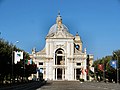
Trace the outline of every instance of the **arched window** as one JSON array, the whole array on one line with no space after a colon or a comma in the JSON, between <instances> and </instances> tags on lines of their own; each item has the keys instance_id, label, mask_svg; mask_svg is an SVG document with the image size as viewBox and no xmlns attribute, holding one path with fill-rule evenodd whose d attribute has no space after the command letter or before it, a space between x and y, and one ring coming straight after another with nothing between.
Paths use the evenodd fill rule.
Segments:
<instances>
[{"instance_id":1,"label":"arched window","mask_svg":"<svg viewBox=\"0 0 120 90\"><path fill-rule=\"evenodd\" d=\"M58 54L62 54L62 51L58 51Z\"/></svg>"},{"instance_id":2,"label":"arched window","mask_svg":"<svg viewBox=\"0 0 120 90\"><path fill-rule=\"evenodd\" d=\"M80 46L78 45L76 45L76 49L79 50Z\"/></svg>"},{"instance_id":3,"label":"arched window","mask_svg":"<svg viewBox=\"0 0 120 90\"><path fill-rule=\"evenodd\" d=\"M55 65L65 65L65 59L64 50L60 48L61 49L57 49L55 53Z\"/></svg>"}]
</instances>

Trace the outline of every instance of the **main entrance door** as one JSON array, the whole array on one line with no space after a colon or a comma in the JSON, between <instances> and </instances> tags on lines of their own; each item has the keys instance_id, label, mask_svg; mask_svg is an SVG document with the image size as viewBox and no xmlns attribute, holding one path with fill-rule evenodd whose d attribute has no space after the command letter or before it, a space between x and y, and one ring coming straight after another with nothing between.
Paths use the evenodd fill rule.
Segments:
<instances>
[{"instance_id":1,"label":"main entrance door","mask_svg":"<svg viewBox=\"0 0 120 90\"><path fill-rule=\"evenodd\" d=\"M57 79L60 80L62 79L62 70L63 69L59 68L57 70Z\"/></svg>"},{"instance_id":2,"label":"main entrance door","mask_svg":"<svg viewBox=\"0 0 120 90\"><path fill-rule=\"evenodd\" d=\"M65 53L63 49L60 48L56 50L55 55L55 67L56 65L55 72L55 80L64 80L65 78L65 66L64 68L65 64Z\"/></svg>"},{"instance_id":3,"label":"main entrance door","mask_svg":"<svg viewBox=\"0 0 120 90\"><path fill-rule=\"evenodd\" d=\"M79 80L80 78L81 73L81 69L79 68L77 68L76 71L76 79Z\"/></svg>"},{"instance_id":4,"label":"main entrance door","mask_svg":"<svg viewBox=\"0 0 120 90\"><path fill-rule=\"evenodd\" d=\"M55 80L65 80L65 68L55 68Z\"/></svg>"}]
</instances>

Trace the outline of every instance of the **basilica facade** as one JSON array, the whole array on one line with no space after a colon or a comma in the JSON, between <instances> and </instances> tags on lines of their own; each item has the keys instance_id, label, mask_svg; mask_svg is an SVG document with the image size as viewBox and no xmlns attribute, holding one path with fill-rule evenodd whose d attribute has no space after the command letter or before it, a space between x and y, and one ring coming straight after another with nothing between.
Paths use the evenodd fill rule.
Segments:
<instances>
[{"instance_id":1,"label":"basilica facade","mask_svg":"<svg viewBox=\"0 0 120 90\"><path fill-rule=\"evenodd\" d=\"M56 22L50 29L46 37L46 43L44 48L40 51L36 52L36 50L34 47L32 50L32 54L30 54L30 56L35 64L37 64L38 69L37 74L32 75L32 78L39 78L39 73L41 73L43 74L43 78L49 80L77 80L81 78L82 79L87 80L87 57L86 48L84 49L82 48L83 44L81 39L78 33L74 36L70 33L67 27L63 24L61 14L60 16L60 13L57 15ZM92 57L93 59L93 55L91 55ZM92 58L91 62L93 60Z\"/></svg>"}]
</instances>

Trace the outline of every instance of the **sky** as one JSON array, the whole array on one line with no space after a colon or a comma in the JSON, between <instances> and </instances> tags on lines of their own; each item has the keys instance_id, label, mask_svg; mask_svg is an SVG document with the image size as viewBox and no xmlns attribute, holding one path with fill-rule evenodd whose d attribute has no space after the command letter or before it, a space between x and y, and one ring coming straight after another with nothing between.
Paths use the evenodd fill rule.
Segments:
<instances>
[{"instance_id":1,"label":"sky","mask_svg":"<svg viewBox=\"0 0 120 90\"><path fill-rule=\"evenodd\" d=\"M37 51L41 50L44 48L45 44L45 38L48 33L51 26L56 23L56 18L58 14L59 10L62 17L63 23L64 24L68 27L70 33L76 36L76 32L78 32L82 40L83 44L83 49L87 47L87 52L88 54L92 54L94 55L94 59L101 58L108 55L112 55L112 51L120 49L120 0L0 0L0 33L1 31L0 37L14 44L21 49L25 50L27 52L31 53L31 49L35 47ZM19 44L14 42L19 41Z\"/></svg>"}]
</instances>

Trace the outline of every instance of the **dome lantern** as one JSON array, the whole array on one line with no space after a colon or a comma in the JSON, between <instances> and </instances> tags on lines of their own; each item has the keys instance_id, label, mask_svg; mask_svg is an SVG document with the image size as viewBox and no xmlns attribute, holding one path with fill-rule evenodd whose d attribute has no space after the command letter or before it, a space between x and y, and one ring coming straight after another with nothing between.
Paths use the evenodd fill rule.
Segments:
<instances>
[{"instance_id":1,"label":"dome lantern","mask_svg":"<svg viewBox=\"0 0 120 90\"><path fill-rule=\"evenodd\" d=\"M58 28L61 28L62 20L62 18L60 14L60 11L59 11L56 19L56 23L58 26Z\"/></svg>"}]
</instances>

